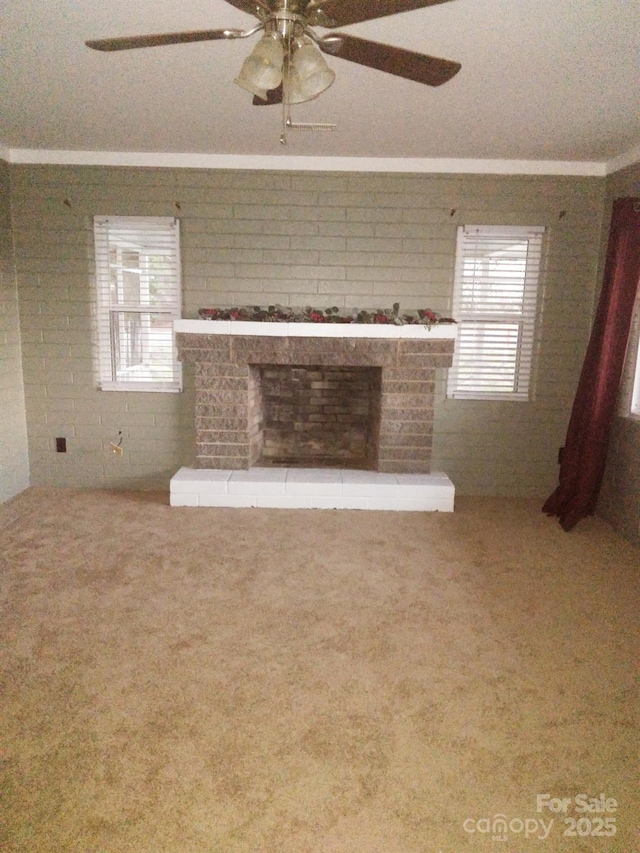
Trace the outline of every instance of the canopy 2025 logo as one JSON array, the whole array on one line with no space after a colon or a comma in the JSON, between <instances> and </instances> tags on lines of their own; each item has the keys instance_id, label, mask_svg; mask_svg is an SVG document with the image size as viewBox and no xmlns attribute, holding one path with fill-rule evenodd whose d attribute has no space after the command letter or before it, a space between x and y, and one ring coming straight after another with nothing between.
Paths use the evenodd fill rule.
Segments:
<instances>
[{"instance_id":1,"label":"canopy 2025 logo","mask_svg":"<svg viewBox=\"0 0 640 853\"><path fill-rule=\"evenodd\" d=\"M581 793L573 797L556 797L546 793L536 795L536 809L537 817L510 817L502 813L496 813L492 817L466 818L463 824L464 831L469 834L490 835L493 841L507 841L514 836L545 841L549 838L558 820L559 828L564 827L562 834L566 837L597 837L610 838L616 834L617 829L615 813L618 809L618 801L612 797L608 797L603 793L596 797Z\"/></svg>"}]
</instances>

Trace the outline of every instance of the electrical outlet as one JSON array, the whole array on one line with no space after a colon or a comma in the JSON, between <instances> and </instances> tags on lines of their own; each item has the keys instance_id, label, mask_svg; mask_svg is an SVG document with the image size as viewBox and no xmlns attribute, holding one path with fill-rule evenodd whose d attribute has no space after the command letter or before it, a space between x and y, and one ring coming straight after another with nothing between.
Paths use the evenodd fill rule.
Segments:
<instances>
[{"instance_id":1,"label":"electrical outlet","mask_svg":"<svg viewBox=\"0 0 640 853\"><path fill-rule=\"evenodd\" d=\"M61 453L67 453L66 438L64 437L56 437L55 441L56 443L56 452Z\"/></svg>"}]
</instances>

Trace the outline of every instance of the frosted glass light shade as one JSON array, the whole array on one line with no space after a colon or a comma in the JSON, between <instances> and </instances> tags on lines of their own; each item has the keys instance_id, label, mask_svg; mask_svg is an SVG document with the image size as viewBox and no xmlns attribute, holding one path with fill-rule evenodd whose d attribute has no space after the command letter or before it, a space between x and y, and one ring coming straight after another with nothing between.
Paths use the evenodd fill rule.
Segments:
<instances>
[{"instance_id":1,"label":"frosted glass light shade","mask_svg":"<svg viewBox=\"0 0 640 853\"><path fill-rule=\"evenodd\" d=\"M282 81L282 73L284 58L284 49L280 39L272 35L267 34L262 37L252 52L245 60L238 77L233 81L238 85L261 98L266 99L268 90L277 88Z\"/></svg>"},{"instance_id":2,"label":"frosted glass light shade","mask_svg":"<svg viewBox=\"0 0 640 853\"><path fill-rule=\"evenodd\" d=\"M304 100L309 100L315 98L329 87L335 81L335 74L327 65L320 51L312 43L308 42L298 48L292 57L292 66L301 95L305 95Z\"/></svg>"},{"instance_id":3,"label":"frosted glass light shade","mask_svg":"<svg viewBox=\"0 0 640 853\"><path fill-rule=\"evenodd\" d=\"M283 97L285 104L297 104L309 101L315 99L317 95L309 96L302 86L299 75L294 65L290 62L285 72Z\"/></svg>"}]
</instances>

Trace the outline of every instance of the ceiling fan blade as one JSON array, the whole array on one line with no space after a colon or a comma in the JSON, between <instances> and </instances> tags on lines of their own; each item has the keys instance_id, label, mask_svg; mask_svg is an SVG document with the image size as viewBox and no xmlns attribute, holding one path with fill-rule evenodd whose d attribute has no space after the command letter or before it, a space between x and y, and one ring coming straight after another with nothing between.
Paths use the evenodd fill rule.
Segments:
<instances>
[{"instance_id":1,"label":"ceiling fan blade","mask_svg":"<svg viewBox=\"0 0 640 853\"><path fill-rule=\"evenodd\" d=\"M262 99L257 96L254 96L253 101L253 105L264 106L281 104L283 95L283 86L282 82L277 88L267 91L267 100Z\"/></svg>"},{"instance_id":2,"label":"ceiling fan blade","mask_svg":"<svg viewBox=\"0 0 640 853\"><path fill-rule=\"evenodd\" d=\"M238 9L259 18L258 9L268 14L272 11L269 4L268 0L225 0L231 5Z\"/></svg>"},{"instance_id":3,"label":"ceiling fan blade","mask_svg":"<svg viewBox=\"0 0 640 853\"><path fill-rule=\"evenodd\" d=\"M196 31L138 36L120 37L98 40L90 40L84 43L92 49L103 51L114 51L175 44L193 42L214 40L240 37L242 30L205 30Z\"/></svg>"},{"instance_id":4,"label":"ceiling fan blade","mask_svg":"<svg viewBox=\"0 0 640 853\"><path fill-rule=\"evenodd\" d=\"M420 54L397 47L378 43L341 33L337 33L326 37L318 42L322 51L331 55L397 76L432 86L438 86L448 81L456 75L461 68L460 63Z\"/></svg>"},{"instance_id":5,"label":"ceiling fan blade","mask_svg":"<svg viewBox=\"0 0 640 853\"><path fill-rule=\"evenodd\" d=\"M312 18L312 22L325 27L330 28L356 23L451 1L452 0L311 0L307 8L307 14Z\"/></svg>"}]
</instances>

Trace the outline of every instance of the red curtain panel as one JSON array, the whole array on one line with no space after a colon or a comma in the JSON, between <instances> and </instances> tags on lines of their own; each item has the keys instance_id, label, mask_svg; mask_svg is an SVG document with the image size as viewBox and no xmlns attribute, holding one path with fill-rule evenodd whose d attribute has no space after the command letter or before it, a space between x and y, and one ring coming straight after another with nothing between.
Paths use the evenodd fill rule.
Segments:
<instances>
[{"instance_id":1,"label":"red curtain panel","mask_svg":"<svg viewBox=\"0 0 640 853\"><path fill-rule=\"evenodd\" d=\"M640 274L640 198L622 198L615 201L611 221L602 289L570 419L559 474L559 485L543 505L543 511L552 516L558 516L561 526L568 531L581 519L594 513L604 472L611 424L614 418Z\"/></svg>"}]
</instances>

